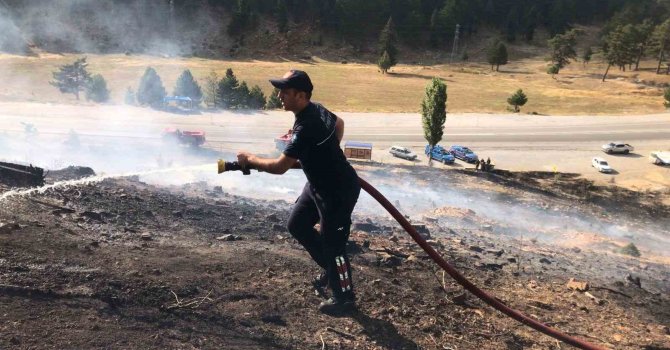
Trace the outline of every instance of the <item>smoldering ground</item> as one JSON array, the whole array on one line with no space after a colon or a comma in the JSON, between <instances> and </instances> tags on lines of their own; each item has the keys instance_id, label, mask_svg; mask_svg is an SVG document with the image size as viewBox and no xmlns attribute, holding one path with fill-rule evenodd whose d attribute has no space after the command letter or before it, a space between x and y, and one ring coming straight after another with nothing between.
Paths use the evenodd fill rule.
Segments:
<instances>
[{"instance_id":1,"label":"smoldering ground","mask_svg":"<svg viewBox=\"0 0 670 350\"><path fill-rule=\"evenodd\" d=\"M593 212L571 203L567 200L559 201L536 194L527 194L520 198L476 186L458 173L448 174L435 169L407 169L398 171L390 166L371 167L357 165L360 175L376 187L405 214L416 221L432 217L444 228L471 229L486 229L502 236L531 239L562 246L578 246L586 235L594 242L581 242L586 245L600 243L600 248L611 249L617 244L633 241L645 254L668 257L670 239L662 228L668 223L644 221L624 215L606 215L596 216ZM286 201L288 206L299 195L306 180L301 171L290 171L282 176L254 172L249 177L238 173L216 174L216 159L234 159L235 153L190 148L162 142L159 138L144 140L115 137L105 138L80 136L73 131L59 135L40 135L38 130L36 135L22 133L0 134L0 159L36 165L52 170L72 165L88 166L94 169L100 178L135 175L145 182L162 186L179 186L190 183L201 183L211 187L220 186L226 192L257 199ZM362 193L354 215L360 220L370 217L388 217L368 194ZM463 215L451 215L439 212L441 208L458 208L467 212ZM108 131L115 129L107 125Z\"/></svg>"}]
</instances>

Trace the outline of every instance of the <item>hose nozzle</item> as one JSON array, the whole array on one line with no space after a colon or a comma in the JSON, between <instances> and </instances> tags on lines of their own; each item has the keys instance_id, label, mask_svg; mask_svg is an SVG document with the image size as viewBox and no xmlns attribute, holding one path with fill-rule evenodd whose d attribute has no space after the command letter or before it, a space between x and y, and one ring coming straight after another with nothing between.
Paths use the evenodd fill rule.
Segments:
<instances>
[{"instance_id":1,"label":"hose nozzle","mask_svg":"<svg viewBox=\"0 0 670 350\"><path fill-rule=\"evenodd\" d=\"M217 166L218 174L220 174L227 171L241 171L245 175L249 175L251 170L247 167L243 168L239 163L235 161L233 162L227 162L221 159L219 159L217 163Z\"/></svg>"}]
</instances>

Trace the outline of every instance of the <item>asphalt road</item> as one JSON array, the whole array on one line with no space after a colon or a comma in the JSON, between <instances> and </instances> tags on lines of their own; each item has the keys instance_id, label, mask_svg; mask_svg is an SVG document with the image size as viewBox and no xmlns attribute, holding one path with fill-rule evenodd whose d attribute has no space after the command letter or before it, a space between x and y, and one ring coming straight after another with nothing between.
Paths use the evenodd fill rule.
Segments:
<instances>
[{"instance_id":1,"label":"asphalt road","mask_svg":"<svg viewBox=\"0 0 670 350\"><path fill-rule=\"evenodd\" d=\"M444 145L463 144L472 148L482 156L492 158L498 166L513 170L539 170L577 172L610 182L615 175L619 183L645 188L670 185L670 169L651 166L647 160L648 152L659 149L670 149L670 113L653 115L629 116L563 116L468 114L448 114L443 141ZM169 126L187 130L204 130L207 134L207 146L217 150L233 151L243 149L259 153L272 153L274 145L272 140L292 127L293 117L291 113L280 111L254 113L234 112L204 113L197 115L183 115L130 106L83 106L26 102L0 102L0 131L10 135L22 135L25 129L21 122L34 124L41 136L63 140L70 130L76 130L83 142L108 142L112 140L137 140L159 142L161 131ZM405 162L390 157L385 150L392 144L407 146L420 154L425 144L420 116L415 114L348 113L337 112L345 121L345 141L350 140L370 142L374 144L374 159L386 162ZM636 153L627 157L606 156L598 149L606 141L624 141L636 146ZM613 175L594 174L589 162L593 156L608 157L617 172ZM460 162L457 166L471 166Z\"/></svg>"}]
</instances>

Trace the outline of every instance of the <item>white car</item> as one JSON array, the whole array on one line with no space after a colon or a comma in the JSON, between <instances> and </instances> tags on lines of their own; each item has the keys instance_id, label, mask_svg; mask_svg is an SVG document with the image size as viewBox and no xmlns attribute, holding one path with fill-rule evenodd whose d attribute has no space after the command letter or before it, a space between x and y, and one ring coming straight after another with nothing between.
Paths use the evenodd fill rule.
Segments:
<instances>
[{"instance_id":1,"label":"white car","mask_svg":"<svg viewBox=\"0 0 670 350\"><path fill-rule=\"evenodd\" d=\"M628 144L621 142L611 142L607 144L601 146L603 152L610 154L614 153L618 153L627 154L633 151L634 151L634 147Z\"/></svg>"},{"instance_id":2,"label":"white car","mask_svg":"<svg viewBox=\"0 0 670 350\"><path fill-rule=\"evenodd\" d=\"M607 161L601 158L597 157L596 157L592 159L592 166L598 170L599 172L606 173L611 173L612 169L609 165Z\"/></svg>"},{"instance_id":3,"label":"white car","mask_svg":"<svg viewBox=\"0 0 670 350\"><path fill-rule=\"evenodd\" d=\"M650 160L653 164L660 165L670 165L670 151L655 151L650 153Z\"/></svg>"},{"instance_id":4,"label":"white car","mask_svg":"<svg viewBox=\"0 0 670 350\"><path fill-rule=\"evenodd\" d=\"M417 159L417 155L407 148L406 147L396 146L391 146L389 150L389 154L390 153L396 157L397 157L409 160L413 160Z\"/></svg>"}]
</instances>

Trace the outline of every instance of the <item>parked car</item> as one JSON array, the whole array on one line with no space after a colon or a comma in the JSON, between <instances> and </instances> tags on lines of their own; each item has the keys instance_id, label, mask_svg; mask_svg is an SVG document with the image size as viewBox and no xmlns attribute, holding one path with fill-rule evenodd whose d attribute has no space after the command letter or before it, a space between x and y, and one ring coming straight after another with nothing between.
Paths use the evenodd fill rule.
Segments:
<instances>
[{"instance_id":1,"label":"parked car","mask_svg":"<svg viewBox=\"0 0 670 350\"><path fill-rule=\"evenodd\" d=\"M598 170L599 172L606 173L611 173L612 169L609 165L607 161L603 159L598 157L594 157L592 160L592 166Z\"/></svg>"},{"instance_id":2,"label":"parked car","mask_svg":"<svg viewBox=\"0 0 670 350\"><path fill-rule=\"evenodd\" d=\"M670 165L670 151L655 151L650 153L650 160L653 164L658 165Z\"/></svg>"},{"instance_id":3,"label":"parked car","mask_svg":"<svg viewBox=\"0 0 670 350\"><path fill-rule=\"evenodd\" d=\"M634 151L634 147L628 144L621 142L611 142L607 144L601 146L603 152L610 154L614 153L618 153L627 154L633 151Z\"/></svg>"},{"instance_id":4,"label":"parked car","mask_svg":"<svg viewBox=\"0 0 670 350\"><path fill-rule=\"evenodd\" d=\"M455 157L469 163L474 163L478 160L478 156L471 150L467 147L458 145L454 145L450 148L449 152Z\"/></svg>"},{"instance_id":5,"label":"parked car","mask_svg":"<svg viewBox=\"0 0 670 350\"><path fill-rule=\"evenodd\" d=\"M396 157L405 159L410 160L415 160L417 157L417 155L406 147L396 146L391 146L389 150L389 153Z\"/></svg>"},{"instance_id":6,"label":"parked car","mask_svg":"<svg viewBox=\"0 0 670 350\"><path fill-rule=\"evenodd\" d=\"M425 150L425 154L429 156L429 157L445 164L453 164L456 158L448 151L440 145L435 145L431 151L430 145L426 145Z\"/></svg>"}]
</instances>

